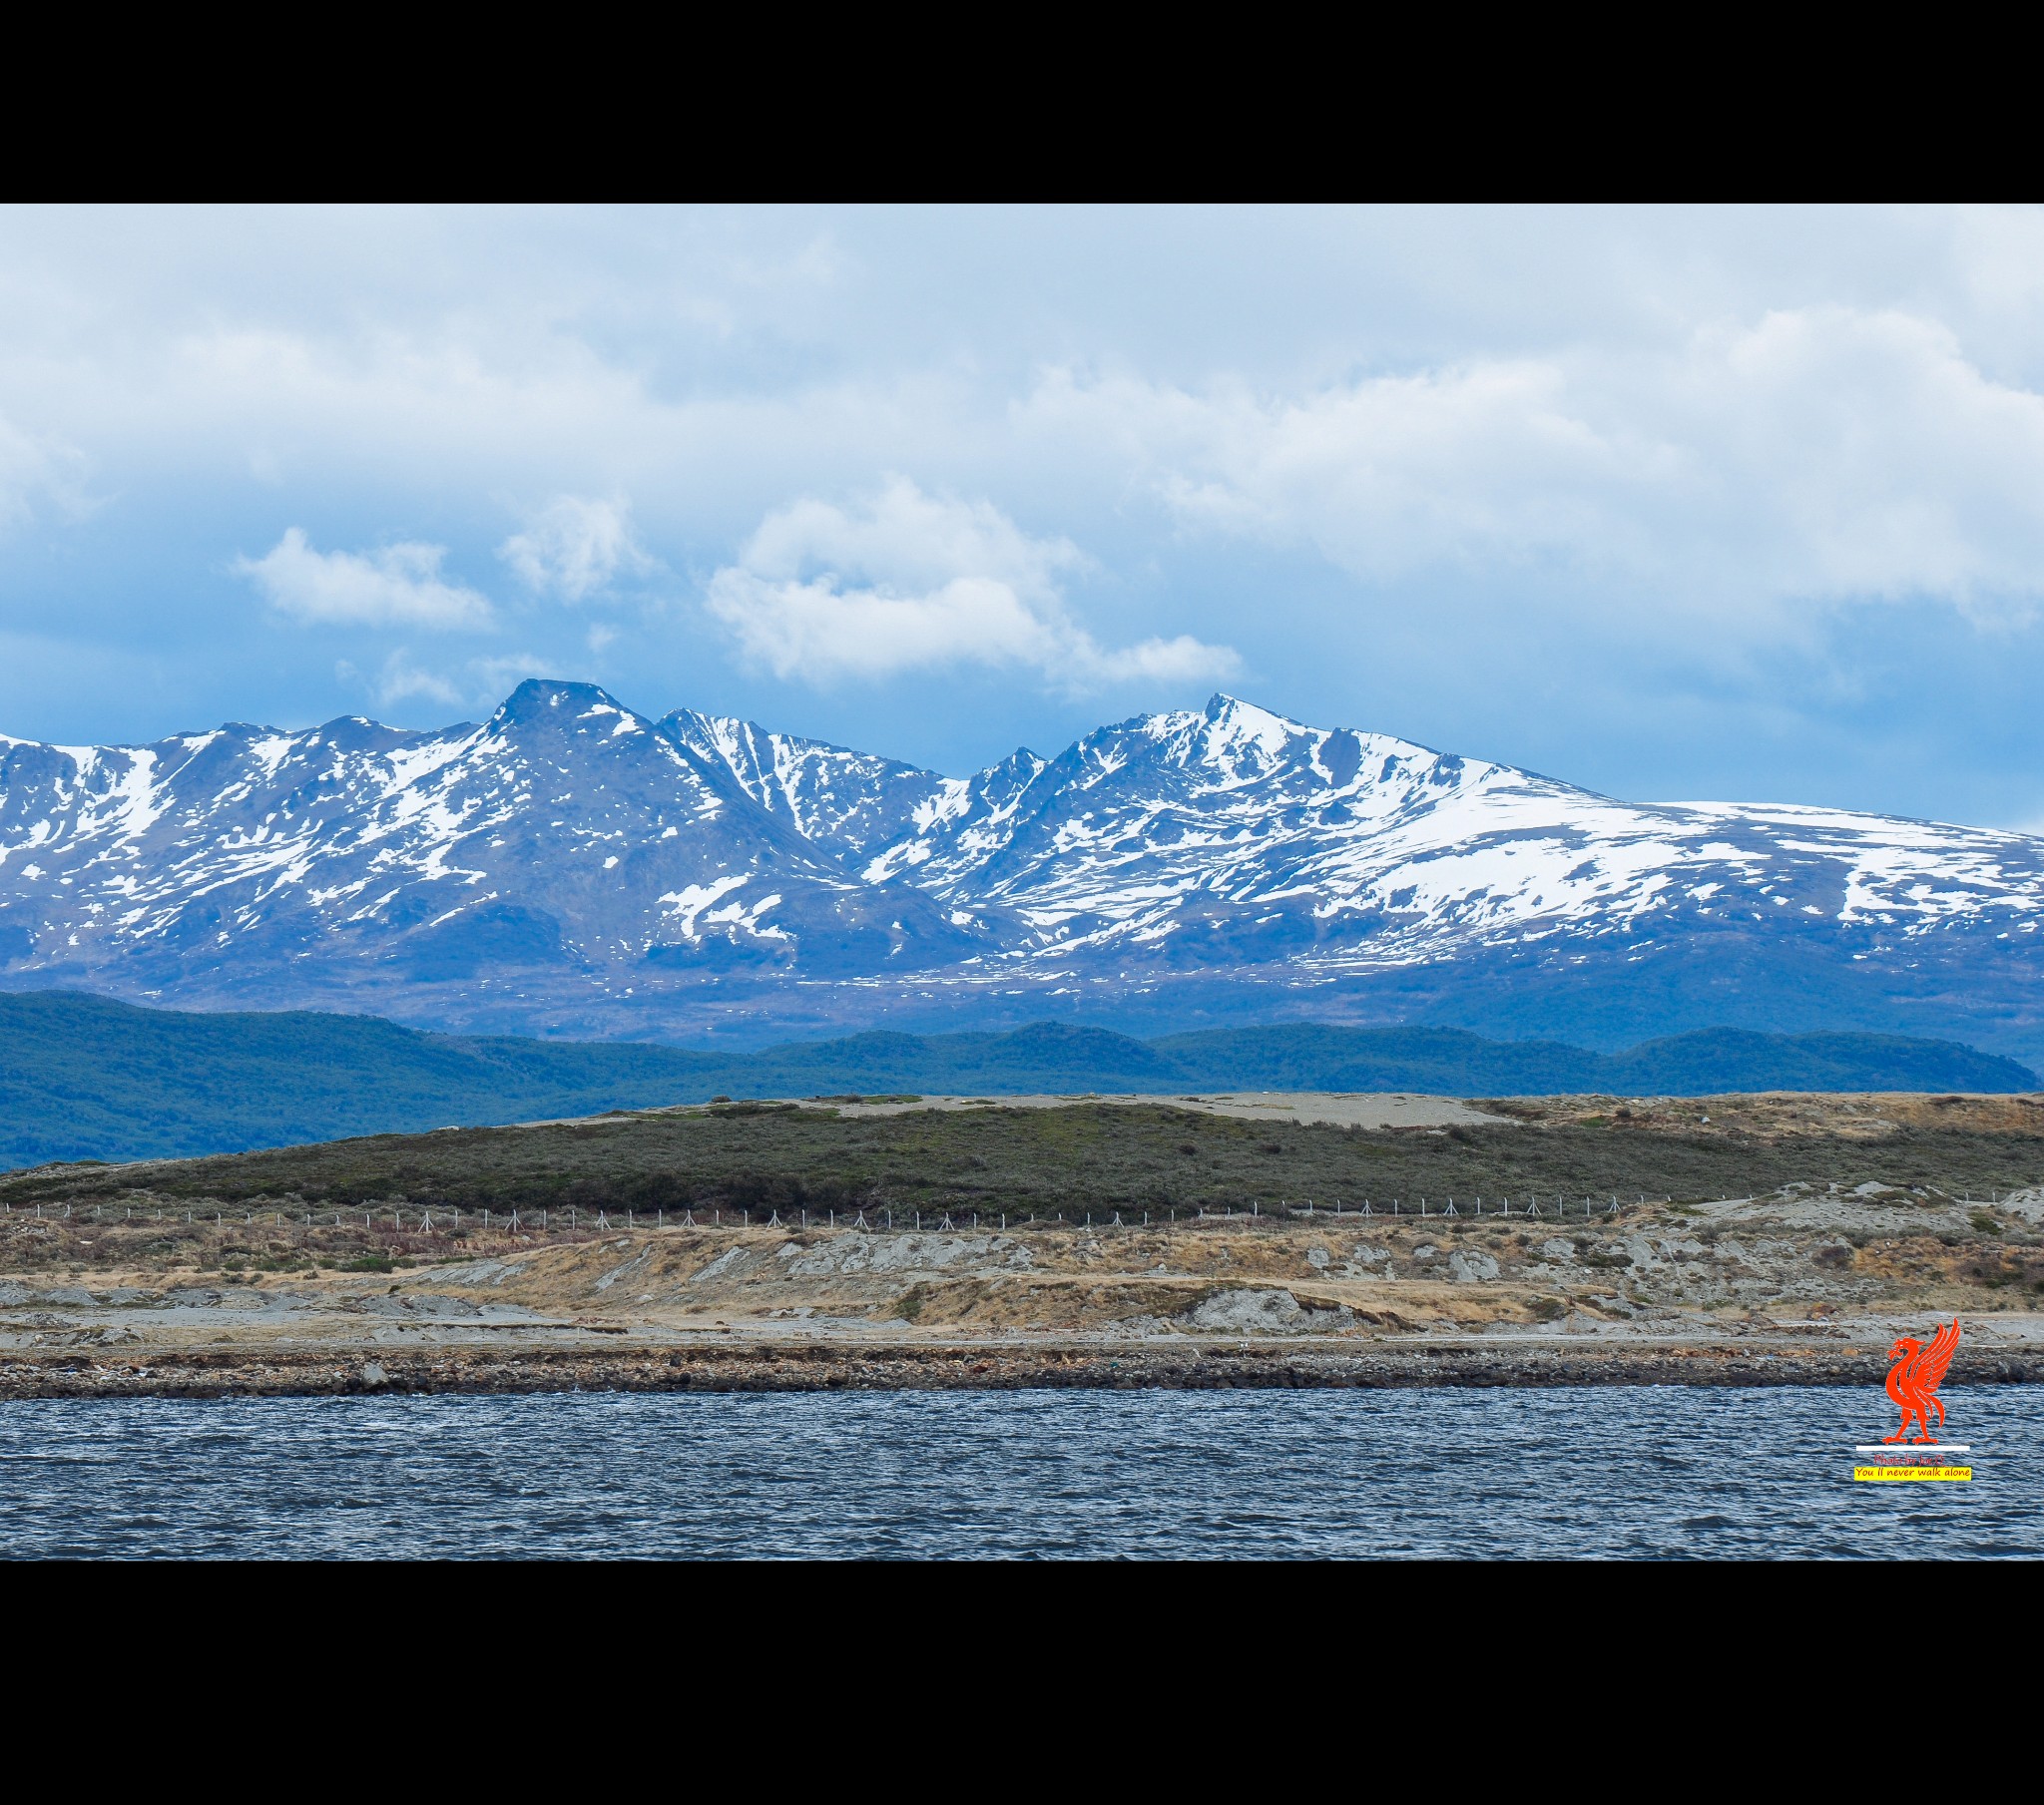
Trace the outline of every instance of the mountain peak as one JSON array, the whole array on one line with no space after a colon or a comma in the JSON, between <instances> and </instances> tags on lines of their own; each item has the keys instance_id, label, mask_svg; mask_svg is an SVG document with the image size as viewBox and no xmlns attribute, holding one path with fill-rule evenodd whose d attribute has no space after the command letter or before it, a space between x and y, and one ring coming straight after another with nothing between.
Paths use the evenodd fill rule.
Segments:
<instances>
[{"instance_id":1,"label":"mountain peak","mask_svg":"<svg viewBox=\"0 0 2044 1805\"><path fill-rule=\"evenodd\" d=\"M522 681L494 712L486 729L493 737L530 732L602 739L653 734L655 723L618 701L607 690L593 683L535 678Z\"/></svg>"},{"instance_id":2,"label":"mountain peak","mask_svg":"<svg viewBox=\"0 0 2044 1805\"><path fill-rule=\"evenodd\" d=\"M1312 734L1315 730L1293 719L1224 692L1217 692L1208 702L1203 717L1209 725L1233 740L1254 740L1275 756L1292 741Z\"/></svg>"},{"instance_id":3,"label":"mountain peak","mask_svg":"<svg viewBox=\"0 0 2044 1805\"><path fill-rule=\"evenodd\" d=\"M492 722L539 719L554 710L568 708L579 714L599 705L626 711L608 691L594 683L563 679L532 677L521 681L492 714Z\"/></svg>"}]
</instances>

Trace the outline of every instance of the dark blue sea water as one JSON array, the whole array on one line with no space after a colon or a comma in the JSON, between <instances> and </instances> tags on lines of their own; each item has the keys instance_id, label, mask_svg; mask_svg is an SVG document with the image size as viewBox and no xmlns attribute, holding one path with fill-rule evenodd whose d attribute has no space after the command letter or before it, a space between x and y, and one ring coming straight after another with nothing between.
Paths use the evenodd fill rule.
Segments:
<instances>
[{"instance_id":1,"label":"dark blue sea water","mask_svg":"<svg viewBox=\"0 0 2044 1805\"><path fill-rule=\"evenodd\" d=\"M1886 1430L1890 1411L1872 1389L1640 1388L1549 1390L581 1395L194 1402L44 1401L0 1404L0 1552L10 1556L414 1558L1327 1557L1975 1557L2044 1555L2044 1386L1956 1390L1947 1439L1974 1445L1972 1484L1853 1484L1851 1447Z\"/></svg>"}]
</instances>

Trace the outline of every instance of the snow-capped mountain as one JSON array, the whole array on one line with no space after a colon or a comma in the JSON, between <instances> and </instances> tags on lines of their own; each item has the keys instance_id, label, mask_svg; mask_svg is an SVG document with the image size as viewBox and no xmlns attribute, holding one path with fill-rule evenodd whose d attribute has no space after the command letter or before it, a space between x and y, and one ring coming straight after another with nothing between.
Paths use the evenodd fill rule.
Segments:
<instances>
[{"instance_id":1,"label":"snow-capped mountain","mask_svg":"<svg viewBox=\"0 0 2044 1805\"><path fill-rule=\"evenodd\" d=\"M2038 985L2044 842L2026 836L1795 806L1625 804L1528 772L1361 731L1308 727L1231 697L1100 728L1052 759L1024 750L967 779L684 709L653 721L589 684L526 682L485 723L416 734L349 718L297 733L237 724L144 747L63 747L0 739L0 955L14 984L73 983L166 1001L350 1005L414 1019L622 1032L690 1032L739 1014L753 1028L1062 1006L1293 1013L1302 1003L1358 1019L1512 995L1519 1027L1554 1019L1545 997L1601 995L1638 1032L1714 1019L1904 1026L2028 1045Z\"/></svg>"},{"instance_id":2,"label":"snow-capped mountain","mask_svg":"<svg viewBox=\"0 0 2044 1805\"><path fill-rule=\"evenodd\" d=\"M1382 734L1310 728L1222 694L1202 712L1159 713L1097 730L1051 761L1023 752L970 780L948 779L722 720L691 728L757 795L770 792L752 772L771 766L770 799L814 842L857 864L866 881L904 879L943 901L1006 908L1031 931L1013 950L1035 960L1139 948L1170 965L1192 957L1381 963L1431 958L1462 944L1521 943L1555 934L1642 936L1681 919L1768 922L1774 912L1910 938L1959 919L2029 933L2044 895L2044 842L2027 836L1796 806L1626 804L1513 767L1444 754ZM871 768L862 794L887 802L860 814L845 805L839 759Z\"/></svg>"},{"instance_id":3,"label":"snow-capped mountain","mask_svg":"<svg viewBox=\"0 0 2044 1805\"><path fill-rule=\"evenodd\" d=\"M530 992L561 976L609 989L638 969L751 962L831 972L950 962L978 951L979 941L912 886L866 884L747 795L723 765L702 761L646 720L590 686L526 682L483 725L412 734L349 718L296 734L236 724L146 747L62 747L7 740L0 758L0 951L14 971L72 972L164 998L226 992L280 1002L435 979Z\"/></svg>"}]
</instances>

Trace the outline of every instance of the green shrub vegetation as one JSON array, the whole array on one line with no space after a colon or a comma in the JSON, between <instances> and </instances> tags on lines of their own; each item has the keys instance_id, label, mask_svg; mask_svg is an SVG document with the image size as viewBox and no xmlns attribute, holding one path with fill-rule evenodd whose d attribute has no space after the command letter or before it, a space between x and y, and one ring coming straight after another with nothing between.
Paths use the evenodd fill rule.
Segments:
<instances>
[{"instance_id":1,"label":"green shrub vegetation","mask_svg":"<svg viewBox=\"0 0 2044 1805\"><path fill-rule=\"evenodd\" d=\"M152 1165L51 1167L0 1178L0 1198L14 1208L146 1199L163 1206L204 1200L289 1209L451 1204L462 1209L721 1210L756 1216L885 1209L1031 1216L1301 1204L1441 1207L1451 1196L1465 1214L1480 1194L1493 1209L1500 1198L1662 1195L1681 1200L1763 1193L1789 1181L1926 1185L1959 1195L2034 1183L2044 1176L2044 1135L1901 1128L1875 1139L1809 1133L1773 1139L1704 1130L1629 1132L1572 1125L1483 1128L1461 1137L1417 1129L1375 1131L1272 1125L1159 1106L1092 1103L1053 1109L1001 1108L847 1118L819 1109L740 1114L710 1111L354 1139Z\"/></svg>"}]
</instances>

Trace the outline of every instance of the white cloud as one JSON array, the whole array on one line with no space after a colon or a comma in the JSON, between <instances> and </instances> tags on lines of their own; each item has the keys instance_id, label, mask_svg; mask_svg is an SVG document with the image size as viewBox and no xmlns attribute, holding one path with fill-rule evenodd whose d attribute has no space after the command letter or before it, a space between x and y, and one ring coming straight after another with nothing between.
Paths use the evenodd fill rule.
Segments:
<instances>
[{"instance_id":1,"label":"white cloud","mask_svg":"<svg viewBox=\"0 0 2044 1805\"><path fill-rule=\"evenodd\" d=\"M578 603L609 588L620 573L643 574L657 567L637 541L631 527L629 502L622 499L598 500L562 495L532 516L523 531L504 542L498 554L530 590Z\"/></svg>"},{"instance_id":2,"label":"white cloud","mask_svg":"<svg viewBox=\"0 0 2044 1805\"><path fill-rule=\"evenodd\" d=\"M35 517L38 501L50 504L59 516L75 521L92 512L93 504L85 495L81 479L83 459L75 450L38 441L14 426L6 417L0 415L0 528L22 524Z\"/></svg>"},{"instance_id":3,"label":"white cloud","mask_svg":"<svg viewBox=\"0 0 2044 1805\"><path fill-rule=\"evenodd\" d=\"M407 653L401 650L389 654L372 686L378 703L386 707L414 697L422 697L450 707L459 707L465 698L463 690L444 677L423 670L412 664Z\"/></svg>"},{"instance_id":4,"label":"white cloud","mask_svg":"<svg viewBox=\"0 0 2044 1805\"><path fill-rule=\"evenodd\" d=\"M1065 611L1060 583L1088 562L1068 540L1031 538L991 504L933 497L895 476L855 509L808 498L769 514L746 545L738 563L719 570L709 583L708 606L750 659L781 676L817 682L966 664L1032 667L1061 687L1082 691L1133 678L1192 680L1229 675L1240 667L1234 652L1183 636L1105 649Z\"/></svg>"},{"instance_id":5,"label":"white cloud","mask_svg":"<svg viewBox=\"0 0 2044 1805\"><path fill-rule=\"evenodd\" d=\"M1854 601L1938 598L1981 618L2025 613L2044 593L2044 394L1984 374L1945 326L1902 312L1813 305L1699 329L1660 347L1613 345L1524 357L1483 358L1269 395L1235 382L1197 390L1134 379L1049 375L1017 415L1025 429L1119 449L1189 526L1313 546L1336 565L1377 584L1440 569L1507 578L1545 567L1639 622L1642 589L1656 597L1655 614L1758 626Z\"/></svg>"},{"instance_id":6,"label":"white cloud","mask_svg":"<svg viewBox=\"0 0 2044 1805\"><path fill-rule=\"evenodd\" d=\"M30 517L30 493L46 480L46 461L41 449L0 416L0 526L15 524Z\"/></svg>"},{"instance_id":7,"label":"white cloud","mask_svg":"<svg viewBox=\"0 0 2044 1805\"><path fill-rule=\"evenodd\" d=\"M406 648L392 651L369 685L379 706L391 707L417 697L451 709L492 707L525 677L553 675L552 668L538 658L524 654L470 660L454 671L432 671L414 664ZM357 672L344 661L336 670L343 680L357 680Z\"/></svg>"},{"instance_id":8,"label":"white cloud","mask_svg":"<svg viewBox=\"0 0 2044 1805\"><path fill-rule=\"evenodd\" d=\"M493 625L492 605L480 592L443 581L439 573L446 548L414 543L396 544L368 554L320 553L310 547L302 530L292 526L269 553L257 561L240 557L233 568L256 584L278 611L308 625L397 626L449 630L479 630Z\"/></svg>"},{"instance_id":9,"label":"white cloud","mask_svg":"<svg viewBox=\"0 0 2044 1805\"><path fill-rule=\"evenodd\" d=\"M471 692L477 700L493 705L525 678L561 675L547 661L528 654L520 654L473 660L468 667L473 685Z\"/></svg>"}]
</instances>

